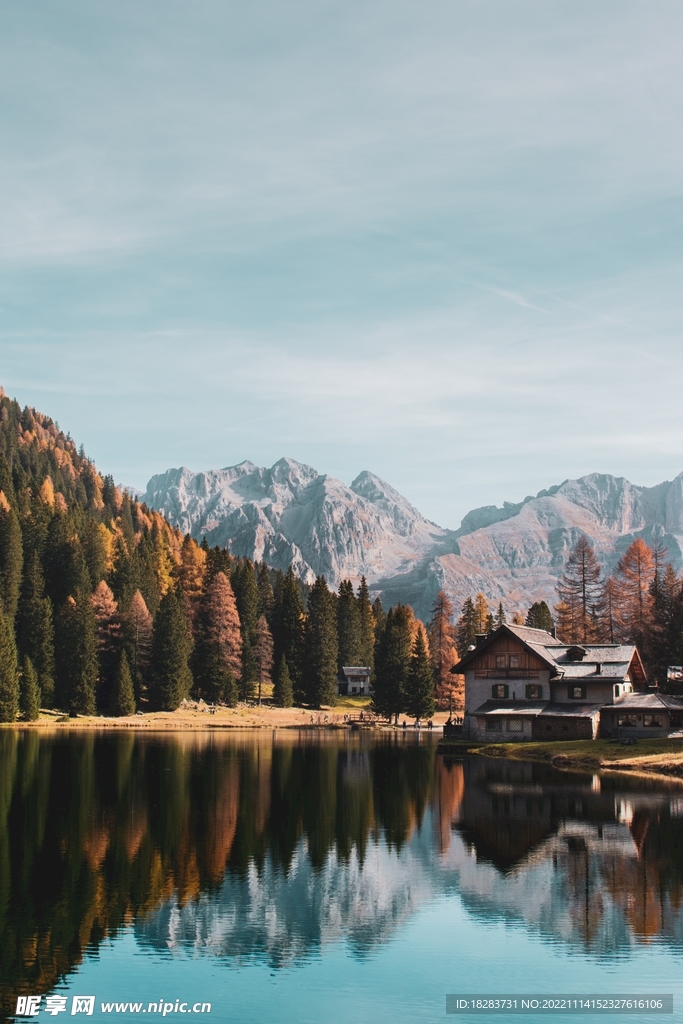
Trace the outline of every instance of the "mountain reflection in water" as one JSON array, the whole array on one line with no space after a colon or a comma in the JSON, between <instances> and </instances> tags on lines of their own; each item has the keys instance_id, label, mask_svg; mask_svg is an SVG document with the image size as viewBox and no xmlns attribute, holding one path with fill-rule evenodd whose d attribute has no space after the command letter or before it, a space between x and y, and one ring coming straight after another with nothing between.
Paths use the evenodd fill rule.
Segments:
<instances>
[{"instance_id":1,"label":"mountain reflection in water","mask_svg":"<svg viewBox=\"0 0 683 1024\"><path fill-rule=\"evenodd\" d=\"M634 777L570 775L539 765L484 759L443 759L430 741L420 745L414 737L297 733L239 736L214 732L148 736L137 733L41 735L33 730L0 732L0 994L6 1011L18 993L47 992L105 939L132 925L140 949L167 950L180 946L235 961L257 958L279 967L319 954L326 944L344 940L354 956L367 957L434 897L456 893L474 917L515 920L552 941L605 957L625 953L635 944L652 940L683 946L683 787Z\"/></svg>"}]
</instances>

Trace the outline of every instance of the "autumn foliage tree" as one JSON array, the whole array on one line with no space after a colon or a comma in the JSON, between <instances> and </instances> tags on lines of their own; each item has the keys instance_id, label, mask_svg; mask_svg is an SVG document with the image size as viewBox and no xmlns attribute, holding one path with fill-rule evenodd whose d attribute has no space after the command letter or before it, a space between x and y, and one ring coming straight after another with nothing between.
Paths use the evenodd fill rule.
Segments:
<instances>
[{"instance_id":1,"label":"autumn foliage tree","mask_svg":"<svg viewBox=\"0 0 683 1024\"><path fill-rule=\"evenodd\" d=\"M558 584L559 603L556 607L559 637L566 643L584 643L598 640L601 633L600 623L602 588L601 568L588 538L582 534L577 541L566 561L563 574Z\"/></svg>"},{"instance_id":2,"label":"autumn foliage tree","mask_svg":"<svg viewBox=\"0 0 683 1024\"><path fill-rule=\"evenodd\" d=\"M463 690L462 677L452 674L451 669L459 659L455 639L455 628L452 622L453 608L444 590L440 590L432 607L432 615L429 626L429 648L435 687L435 697L437 705L441 708L453 707L459 709L463 704Z\"/></svg>"}]
</instances>

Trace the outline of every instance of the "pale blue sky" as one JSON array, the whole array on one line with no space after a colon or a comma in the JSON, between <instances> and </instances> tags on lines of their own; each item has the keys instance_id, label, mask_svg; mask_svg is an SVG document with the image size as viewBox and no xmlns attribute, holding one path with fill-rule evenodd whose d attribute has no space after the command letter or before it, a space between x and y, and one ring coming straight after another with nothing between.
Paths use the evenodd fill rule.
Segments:
<instances>
[{"instance_id":1,"label":"pale blue sky","mask_svg":"<svg viewBox=\"0 0 683 1024\"><path fill-rule=\"evenodd\" d=\"M650 484L683 471L682 249L683 115L682 6L676 1L412 0L221 2L217 0L5 0L0 14L0 379L10 394L51 414L116 479L142 487L152 473L183 464L198 469L291 456L349 482L363 468L383 476L435 521L453 528L473 505L514 500L569 477L600 470Z\"/></svg>"}]
</instances>

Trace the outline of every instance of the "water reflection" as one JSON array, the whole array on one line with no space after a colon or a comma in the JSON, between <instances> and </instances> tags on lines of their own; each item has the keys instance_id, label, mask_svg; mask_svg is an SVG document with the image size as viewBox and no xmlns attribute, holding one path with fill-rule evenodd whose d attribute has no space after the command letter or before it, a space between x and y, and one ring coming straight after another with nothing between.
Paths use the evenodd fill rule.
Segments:
<instances>
[{"instance_id":1,"label":"water reflection","mask_svg":"<svg viewBox=\"0 0 683 1024\"><path fill-rule=\"evenodd\" d=\"M465 761L441 759L433 745L353 733L323 737L292 733L244 738L207 733L170 736L67 734L52 736L7 730L0 733L0 995L7 1011L18 993L45 992L122 927L133 926L139 946L170 955L179 946L238 961L255 957L280 967L319 954L326 944L345 939L353 956L366 957L436 895L456 891L476 920L510 919L581 951L614 956L636 943L656 940L679 945L683 937L683 788L634 778L565 775L542 766L473 758Z\"/></svg>"}]
</instances>

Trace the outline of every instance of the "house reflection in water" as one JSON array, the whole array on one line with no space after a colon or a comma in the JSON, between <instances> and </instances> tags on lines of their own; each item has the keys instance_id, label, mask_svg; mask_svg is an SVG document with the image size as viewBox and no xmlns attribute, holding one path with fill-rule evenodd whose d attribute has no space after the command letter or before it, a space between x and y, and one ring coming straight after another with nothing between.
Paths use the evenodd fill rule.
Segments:
<instances>
[{"instance_id":1,"label":"house reflection in water","mask_svg":"<svg viewBox=\"0 0 683 1024\"><path fill-rule=\"evenodd\" d=\"M680 788L664 791L648 780L564 774L541 765L473 758L464 762L464 794L457 831L476 860L477 871L461 874L461 892L465 902L479 913L519 918L559 940L574 942L603 954L656 938L683 945L683 918L680 910L683 897L683 806Z\"/></svg>"}]
</instances>

